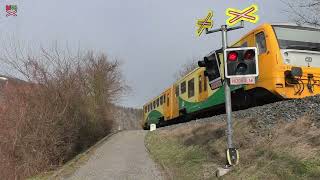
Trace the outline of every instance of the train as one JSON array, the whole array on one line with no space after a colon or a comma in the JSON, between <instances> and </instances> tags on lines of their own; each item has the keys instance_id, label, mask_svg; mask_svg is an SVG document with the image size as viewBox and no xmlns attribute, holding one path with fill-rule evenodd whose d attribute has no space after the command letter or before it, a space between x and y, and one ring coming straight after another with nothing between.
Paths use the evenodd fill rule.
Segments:
<instances>
[{"instance_id":1,"label":"train","mask_svg":"<svg viewBox=\"0 0 320 180\"><path fill-rule=\"evenodd\" d=\"M293 24L275 24L265 23L252 30L235 42L231 47L256 47L258 51L259 73L255 84L231 86L232 110L239 110L251 107L288 99L302 98L316 95L320 93L320 28L305 26L300 26ZM143 129L148 129L151 124L155 124L159 127L214 115L224 113L225 101L224 86L214 90L209 87L208 80L204 73L205 67L199 67L178 80L162 92L143 105L143 119L141 124ZM218 57L223 58L223 51L216 50L212 52ZM220 60L220 69L223 73L223 60Z\"/></svg>"}]
</instances>

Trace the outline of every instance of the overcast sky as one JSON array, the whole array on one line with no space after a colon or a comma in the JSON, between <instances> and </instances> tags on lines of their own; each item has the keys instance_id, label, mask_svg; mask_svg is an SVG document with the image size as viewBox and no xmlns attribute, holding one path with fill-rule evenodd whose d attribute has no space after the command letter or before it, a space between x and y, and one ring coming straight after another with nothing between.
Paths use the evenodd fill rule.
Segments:
<instances>
[{"instance_id":1,"label":"overcast sky","mask_svg":"<svg viewBox=\"0 0 320 180\"><path fill-rule=\"evenodd\" d=\"M195 0L191 1L181 0L94 0L87 1L81 0L15 0L0 0L0 34L2 38L12 34L20 40L35 45L50 45L55 41L75 48L79 47L105 53L112 57L123 61L122 70L127 82L132 89L131 94L122 100L121 105L139 107L152 97L157 95L174 82L174 75L185 62L193 57L201 57L213 50L221 47L220 33L203 36L199 38L195 36L195 23L197 18L205 17L209 9L214 11L214 27L220 27L226 20L225 9L230 8L242 9L254 3L260 7L258 14L260 18L259 24L267 22L287 22L289 17L284 13L285 5L278 0L261 0L257 1L243 0ZM5 17L5 4L18 4L18 17ZM234 41L246 32L257 25L246 24L246 29L234 31L229 34L229 42Z\"/></svg>"}]
</instances>

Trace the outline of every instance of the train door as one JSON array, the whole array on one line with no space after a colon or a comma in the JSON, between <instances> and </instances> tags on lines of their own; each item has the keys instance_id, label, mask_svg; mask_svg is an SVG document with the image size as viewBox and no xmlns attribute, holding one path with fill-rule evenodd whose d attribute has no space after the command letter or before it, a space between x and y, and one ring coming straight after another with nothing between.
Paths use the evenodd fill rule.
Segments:
<instances>
[{"instance_id":1,"label":"train door","mask_svg":"<svg viewBox=\"0 0 320 180\"><path fill-rule=\"evenodd\" d=\"M172 118L175 118L179 116L179 102L180 88L179 83L175 85L172 88L172 107L171 105L172 113ZM173 91L174 89L174 93Z\"/></svg>"},{"instance_id":2,"label":"train door","mask_svg":"<svg viewBox=\"0 0 320 180\"><path fill-rule=\"evenodd\" d=\"M164 104L163 108L164 112L164 119L167 120L171 119L170 110L171 112L170 107L170 103L169 105L170 101L170 97L168 99L168 95L169 97L170 95L169 89L165 91L163 95L164 99Z\"/></svg>"},{"instance_id":3,"label":"train door","mask_svg":"<svg viewBox=\"0 0 320 180\"><path fill-rule=\"evenodd\" d=\"M270 73L273 66L272 59L273 58L272 55L269 50L268 46L270 46L267 42L267 35L263 29L259 30L257 30L254 35L255 42L255 46L256 46L258 50L259 68L259 81L260 81L267 78L267 76L271 77L271 73Z\"/></svg>"},{"instance_id":4,"label":"train door","mask_svg":"<svg viewBox=\"0 0 320 180\"><path fill-rule=\"evenodd\" d=\"M201 102L207 99L208 95L208 81L206 76L204 76L204 71L200 70L202 71L199 71L198 76L198 93L199 91L198 101Z\"/></svg>"},{"instance_id":5,"label":"train door","mask_svg":"<svg viewBox=\"0 0 320 180\"><path fill-rule=\"evenodd\" d=\"M165 97L164 104L165 102L164 107L165 120L169 120L173 118L173 106L174 108L173 103L174 100L173 95L173 87L172 87L168 89L167 89L164 94L164 99Z\"/></svg>"}]
</instances>

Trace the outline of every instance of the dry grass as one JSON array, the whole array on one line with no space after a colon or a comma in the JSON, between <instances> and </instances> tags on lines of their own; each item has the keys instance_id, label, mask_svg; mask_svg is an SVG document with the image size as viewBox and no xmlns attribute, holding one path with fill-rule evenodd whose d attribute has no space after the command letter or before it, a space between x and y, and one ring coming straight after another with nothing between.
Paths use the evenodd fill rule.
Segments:
<instances>
[{"instance_id":1,"label":"dry grass","mask_svg":"<svg viewBox=\"0 0 320 180\"><path fill-rule=\"evenodd\" d=\"M320 130L306 117L295 122L289 123L281 122L274 127L276 128L264 129L260 127L258 121L251 119L236 121L234 124L234 139L240 151L240 163L231 174L224 177L224 179L317 179L320 175L320 165L318 156L320 151ZM216 168L225 164L225 151L226 146L225 125L223 122L215 122L207 124L197 124L193 126L181 126L174 129L166 130L161 130L154 133L149 133L146 141L147 146L155 159L158 162L166 169L171 176L171 179L215 179L214 173ZM190 151L192 147L192 155L180 156ZM192 157L198 157L202 161L194 161Z\"/></svg>"}]
</instances>

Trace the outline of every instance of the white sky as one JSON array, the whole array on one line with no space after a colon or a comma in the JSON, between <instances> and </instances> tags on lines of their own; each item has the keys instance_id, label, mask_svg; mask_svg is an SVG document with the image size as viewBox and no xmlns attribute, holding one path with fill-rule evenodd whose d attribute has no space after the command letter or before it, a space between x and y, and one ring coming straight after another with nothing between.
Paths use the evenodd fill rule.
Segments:
<instances>
[{"instance_id":1,"label":"white sky","mask_svg":"<svg viewBox=\"0 0 320 180\"><path fill-rule=\"evenodd\" d=\"M112 57L123 61L123 73L133 92L120 103L125 106L138 107L154 96L158 95L174 81L174 75L185 62L193 57L202 57L211 51L220 48L221 44L220 34L205 35L199 38L195 36L195 23L197 18L205 17L210 8L214 13L214 28L224 24L227 18L224 11L228 8L244 9L254 3L260 7L258 14L260 18L259 24L266 22L288 22L288 16L284 11L285 5L278 0L259 0L254 1L234 0L203 0L197 1L175 0L94 0L89 1L79 0L30 0L26 1L18 0L0 0L0 35L2 39L10 34L19 39L35 46L41 45L48 46L57 41L61 44L66 44L70 47L87 49L105 53ZM5 17L5 4L18 4L18 17ZM229 34L229 41L234 41L250 29L257 25L247 24L245 30L234 31Z\"/></svg>"}]
</instances>

